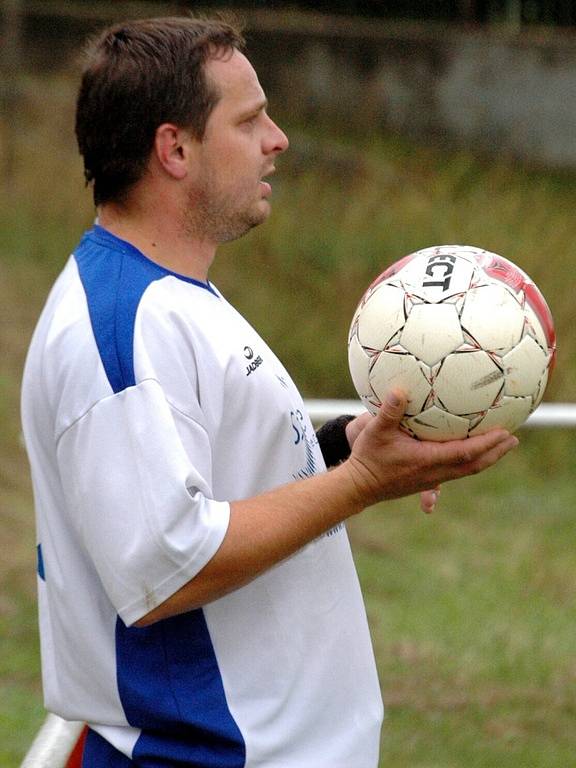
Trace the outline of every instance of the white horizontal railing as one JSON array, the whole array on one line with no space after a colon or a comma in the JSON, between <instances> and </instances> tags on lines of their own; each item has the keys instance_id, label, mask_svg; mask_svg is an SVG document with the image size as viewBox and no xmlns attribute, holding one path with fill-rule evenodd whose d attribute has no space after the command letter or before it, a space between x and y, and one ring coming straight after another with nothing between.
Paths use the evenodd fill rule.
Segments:
<instances>
[{"instance_id":1,"label":"white horizontal railing","mask_svg":"<svg viewBox=\"0 0 576 768\"><path fill-rule=\"evenodd\" d=\"M65 768L69 758L84 728L84 723L66 721L54 714L49 713L29 749L22 763L20 768Z\"/></svg>"},{"instance_id":2,"label":"white horizontal railing","mask_svg":"<svg viewBox=\"0 0 576 768\"><path fill-rule=\"evenodd\" d=\"M522 428L563 427L576 427L576 404L568 403L542 403L528 419ZM320 424L342 414L360 415L366 410L361 402L357 400L318 399L309 399L304 402L313 423Z\"/></svg>"}]
</instances>

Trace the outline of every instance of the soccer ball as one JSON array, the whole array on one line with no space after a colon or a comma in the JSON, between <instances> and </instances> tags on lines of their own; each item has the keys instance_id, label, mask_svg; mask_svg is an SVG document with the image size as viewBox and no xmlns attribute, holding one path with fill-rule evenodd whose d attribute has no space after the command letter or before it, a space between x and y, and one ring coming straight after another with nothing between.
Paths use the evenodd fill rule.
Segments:
<instances>
[{"instance_id":1,"label":"soccer ball","mask_svg":"<svg viewBox=\"0 0 576 768\"><path fill-rule=\"evenodd\" d=\"M424 249L408 255L385 270L370 286L363 296L353 317L348 340L349 366L353 384L369 412L376 413L387 391L393 388L404 389L409 403L401 427L419 439L442 441L480 434L496 426L514 431L524 422L542 400L549 375L554 363L556 343L552 315L540 291L527 275L511 262L496 254L472 246L445 245Z\"/></svg>"}]
</instances>

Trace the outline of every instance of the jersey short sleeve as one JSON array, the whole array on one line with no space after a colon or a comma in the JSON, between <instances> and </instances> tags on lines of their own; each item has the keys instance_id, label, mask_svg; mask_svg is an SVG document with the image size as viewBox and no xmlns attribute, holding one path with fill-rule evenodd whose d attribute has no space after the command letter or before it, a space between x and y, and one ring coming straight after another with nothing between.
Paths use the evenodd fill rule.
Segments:
<instances>
[{"instance_id":1,"label":"jersey short sleeve","mask_svg":"<svg viewBox=\"0 0 576 768\"><path fill-rule=\"evenodd\" d=\"M187 445L196 448L194 457L185 451L169 405L159 382L147 380L100 401L62 435L58 444L58 458L69 508L74 511L71 521L91 558L109 598L125 623L130 625L166 599L189 580L208 562L220 545L228 525L229 505L211 498L211 449L203 427L188 418L180 418L180 429L188 432Z\"/></svg>"}]
</instances>

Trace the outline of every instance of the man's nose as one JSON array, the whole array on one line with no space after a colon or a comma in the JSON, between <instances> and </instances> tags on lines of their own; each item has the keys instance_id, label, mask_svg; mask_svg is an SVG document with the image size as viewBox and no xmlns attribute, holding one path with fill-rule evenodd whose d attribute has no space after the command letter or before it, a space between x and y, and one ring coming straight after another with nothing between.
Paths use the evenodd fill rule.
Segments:
<instances>
[{"instance_id":1,"label":"man's nose","mask_svg":"<svg viewBox=\"0 0 576 768\"><path fill-rule=\"evenodd\" d=\"M285 152L289 145L289 141L287 136L273 120L269 117L270 123L270 132L267 140L265 149L266 153L272 153L279 154Z\"/></svg>"}]
</instances>

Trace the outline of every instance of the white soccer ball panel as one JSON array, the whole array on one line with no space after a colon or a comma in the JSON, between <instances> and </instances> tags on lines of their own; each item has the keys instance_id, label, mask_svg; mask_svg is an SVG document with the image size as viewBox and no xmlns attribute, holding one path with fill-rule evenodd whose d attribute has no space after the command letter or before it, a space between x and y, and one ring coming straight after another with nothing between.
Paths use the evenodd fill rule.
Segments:
<instances>
[{"instance_id":1,"label":"white soccer ball panel","mask_svg":"<svg viewBox=\"0 0 576 768\"><path fill-rule=\"evenodd\" d=\"M540 382L538 390L533 397L533 410L535 410L542 400L545 392L548 380L550 373L550 367L547 368Z\"/></svg>"},{"instance_id":2,"label":"white soccer ball panel","mask_svg":"<svg viewBox=\"0 0 576 768\"><path fill-rule=\"evenodd\" d=\"M372 415L376 415L381 405L381 403L377 397L373 393L369 396L361 396L361 400L364 406Z\"/></svg>"},{"instance_id":3,"label":"white soccer ball panel","mask_svg":"<svg viewBox=\"0 0 576 768\"><path fill-rule=\"evenodd\" d=\"M381 402L388 390L395 388L400 388L405 392L408 398L406 413L415 414L422 410L425 402L430 393L430 385L421 365L414 357L408 354L402 354L383 352L376 358L369 375L370 386Z\"/></svg>"},{"instance_id":4,"label":"white soccer ball panel","mask_svg":"<svg viewBox=\"0 0 576 768\"><path fill-rule=\"evenodd\" d=\"M369 378L369 370L371 361L369 356L360 344L356 335L352 334L348 346L348 354L349 368L353 383L356 390L360 396L367 396L370 392L368 380Z\"/></svg>"},{"instance_id":5,"label":"white soccer ball panel","mask_svg":"<svg viewBox=\"0 0 576 768\"><path fill-rule=\"evenodd\" d=\"M490 409L479 423L470 431L470 435L482 434L496 427L500 427L509 431L513 432L526 421L533 409L533 401L531 397L510 397L504 396L499 402Z\"/></svg>"},{"instance_id":6,"label":"white soccer ball panel","mask_svg":"<svg viewBox=\"0 0 576 768\"><path fill-rule=\"evenodd\" d=\"M504 287L496 283L492 283L470 289L467 293L461 318L462 327L477 341L482 348L491 351L508 351L521 340L524 324L524 314L521 306L511 293Z\"/></svg>"},{"instance_id":7,"label":"white soccer ball panel","mask_svg":"<svg viewBox=\"0 0 576 768\"><path fill-rule=\"evenodd\" d=\"M445 356L462 345L464 339L460 324L456 307L452 304L415 304L410 311L405 325L400 336L400 344L408 351L428 365L432 366L440 362Z\"/></svg>"},{"instance_id":8,"label":"white soccer ball panel","mask_svg":"<svg viewBox=\"0 0 576 768\"><path fill-rule=\"evenodd\" d=\"M526 302L524 309L527 322L527 333L533 336L540 346L546 351L548 347L547 339L539 319L530 305Z\"/></svg>"},{"instance_id":9,"label":"white soccer ball panel","mask_svg":"<svg viewBox=\"0 0 576 768\"><path fill-rule=\"evenodd\" d=\"M502 358L505 371L505 394L516 396L529 396L537 393L541 381L546 371L548 362L548 355L531 336L525 336L519 344Z\"/></svg>"},{"instance_id":10,"label":"white soccer ball panel","mask_svg":"<svg viewBox=\"0 0 576 768\"><path fill-rule=\"evenodd\" d=\"M503 372L494 362L489 355L482 351L455 353L448 356L442 365L433 385L435 396L449 412L460 415L474 413L486 410L491 406L502 388L504 376Z\"/></svg>"},{"instance_id":11,"label":"white soccer ball panel","mask_svg":"<svg viewBox=\"0 0 576 768\"><path fill-rule=\"evenodd\" d=\"M360 343L364 346L377 350L382 350L390 340L404 324L405 319L404 310L404 292L401 288L381 283L374 291L358 314L358 325L357 332Z\"/></svg>"},{"instance_id":12,"label":"white soccer ball panel","mask_svg":"<svg viewBox=\"0 0 576 768\"><path fill-rule=\"evenodd\" d=\"M463 438L467 437L470 424L468 419L447 412L436 406L432 407L412 417L403 420L404 425L419 438L423 440L444 441Z\"/></svg>"},{"instance_id":13,"label":"white soccer ball panel","mask_svg":"<svg viewBox=\"0 0 576 768\"><path fill-rule=\"evenodd\" d=\"M446 246L421 250L396 276L402 281L407 293L411 293L427 302L432 303L440 302L453 295L465 292L469 287L476 270L475 260L469 255L460 253L457 246Z\"/></svg>"}]
</instances>

